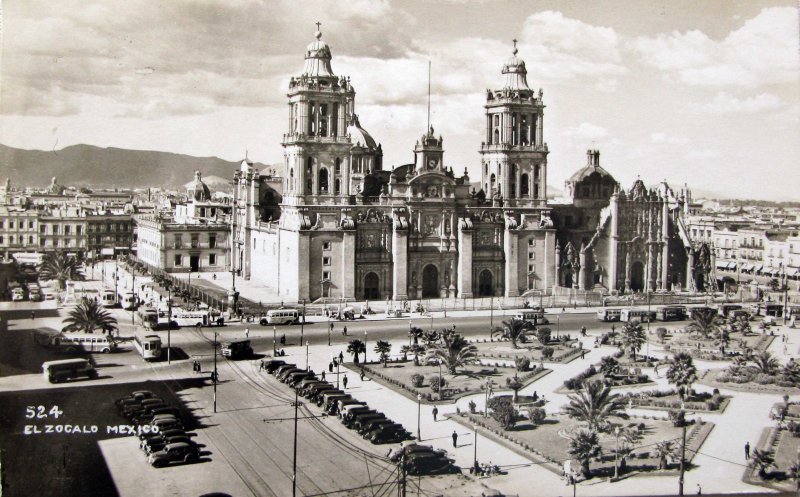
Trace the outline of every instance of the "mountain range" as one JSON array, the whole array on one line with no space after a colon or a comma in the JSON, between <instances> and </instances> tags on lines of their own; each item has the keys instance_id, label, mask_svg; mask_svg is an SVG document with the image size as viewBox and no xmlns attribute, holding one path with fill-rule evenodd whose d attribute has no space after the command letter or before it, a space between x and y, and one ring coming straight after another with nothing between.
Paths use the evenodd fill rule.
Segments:
<instances>
[{"instance_id":1,"label":"mountain range","mask_svg":"<svg viewBox=\"0 0 800 497\"><path fill-rule=\"evenodd\" d=\"M97 188L143 188L156 186L173 189L182 189L185 184L193 179L195 169L205 176L231 179L235 170L239 168L239 162L226 161L217 157L197 157L166 152L99 147L81 144L50 151L20 149L0 144L0 182L9 177L14 187L44 187L49 185L52 177L56 177L58 184L66 186ZM255 162L254 167L260 170L268 166Z\"/></svg>"}]
</instances>

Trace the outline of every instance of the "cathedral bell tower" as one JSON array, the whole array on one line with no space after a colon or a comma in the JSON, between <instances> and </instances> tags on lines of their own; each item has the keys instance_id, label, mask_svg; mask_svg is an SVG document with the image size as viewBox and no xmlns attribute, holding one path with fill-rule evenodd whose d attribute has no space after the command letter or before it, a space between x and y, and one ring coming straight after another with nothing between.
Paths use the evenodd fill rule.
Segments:
<instances>
[{"instance_id":1,"label":"cathedral bell tower","mask_svg":"<svg viewBox=\"0 0 800 497\"><path fill-rule=\"evenodd\" d=\"M416 174L428 172L444 172L443 157L443 150L442 146L443 142L441 135L438 139L434 136L434 130L432 125L416 144L414 149L415 159L415 165L414 169Z\"/></svg>"},{"instance_id":2,"label":"cathedral bell tower","mask_svg":"<svg viewBox=\"0 0 800 497\"><path fill-rule=\"evenodd\" d=\"M517 57L518 50L514 39L513 56L503 65L504 84L500 90L487 90L486 111L486 134L480 148L482 188L488 197L503 197L506 206L527 207L546 206L546 174L548 149L543 140L543 122L544 106L542 89L536 94L528 86L525 62Z\"/></svg>"}]
</instances>

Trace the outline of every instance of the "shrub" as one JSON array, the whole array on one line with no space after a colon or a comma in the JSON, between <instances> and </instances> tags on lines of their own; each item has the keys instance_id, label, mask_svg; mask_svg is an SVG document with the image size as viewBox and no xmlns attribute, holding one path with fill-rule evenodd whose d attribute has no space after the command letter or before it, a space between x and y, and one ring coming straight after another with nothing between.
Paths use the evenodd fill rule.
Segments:
<instances>
[{"instance_id":1,"label":"shrub","mask_svg":"<svg viewBox=\"0 0 800 497\"><path fill-rule=\"evenodd\" d=\"M469 412L473 414L477 413L476 412L476 407L477 407L475 402L471 400L468 404Z\"/></svg>"},{"instance_id":2,"label":"shrub","mask_svg":"<svg viewBox=\"0 0 800 497\"><path fill-rule=\"evenodd\" d=\"M446 386L447 382L445 378L443 377L440 378L438 375L432 375L429 379L430 388L434 392L439 392L442 388Z\"/></svg>"},{"instance_id":3,"label":"shrub","mask_svg":"<svg viewBox=\"0 0 800 497\"><path fill-rule=\"evenodd\" d=\"M548 359L549 359L553 356L554 352L554 348L552 347L546 346L548 347L543 347L541 351L543 358Z\"/></svg>"},{"instance_id":4,"label":"shrub","mask_svg":"<svg viewBox=\"0 0 800 497\"><path fill-rule=\"evenodd\" d=\"M510 429L514 424L516 417L516 413L511 401L510 397L504 396L494 397L489 400L488 407L491 411L491 417L501 424L505 430Z\"/></svg>"},{"instance_id":5,"label":"shrub","mask_svg":"<svg viewBox=\"0 0 800 497\"><path fill-rule=\"evenodd\" d=\"M515 360L515 366L518 372L519 371L527 371L530 367L530 359L526 357L516 357Z\"/></svg>"},{"instance_id":6,"label":"shrub","mask_svg":"<svg viewBox=\"0 0 800 497\"><path fill-rule=\"evenodd\" d=\"M529 419L534 425L538 425L542 423L546 418L546 411L542 408L538 407L534 407L529 410Z\"/></svg>"},{"instance_id":7,"label":"shrub","mask_svg":"<svg viewBox=\"0 0 800 497\"><path fill-rule=\"evenodd\" d=\"M686 425L685 411L676 409L671 409L668 414L670 419L675 427L682 427Z\"/></svg>"},{"instance_id":8,"label":"shrub","mask_svg":"<svg viewBox=\"0 0 800 497\"><path fill-rule=\"evenodd\" d=\"M424 381L424 377L420 374L413 374L411 377L411 382L413 386L418 388L422 386Z\"/></svg>"}]
</instances>

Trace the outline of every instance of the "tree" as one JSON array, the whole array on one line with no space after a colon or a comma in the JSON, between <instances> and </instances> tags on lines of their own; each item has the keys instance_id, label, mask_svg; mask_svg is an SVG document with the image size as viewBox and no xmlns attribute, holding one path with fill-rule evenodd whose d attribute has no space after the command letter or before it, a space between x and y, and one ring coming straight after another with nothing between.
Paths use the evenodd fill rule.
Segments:
<instances>
[{"instance_id":1,"label":"tree","mask_svg":"<svg viewBox=\"0 0 800 497\"><path fill-rule=\"evenodd\" d=\"M622 330L622 347L630 351L631 358L635 361L636 353L646 342L647 338L644 330L641 324L638 320L634 320L624 323Z\"/></svg>"},{"instance_id":2,"label":"tree","mask_svg":"<svg viewBox=\"0 0 800 497\"><path fill-rule=\"evenodd\" d=\"M513 395L512 402L517 404L518 398L518 392L525 384L520 380L516 374L512 377L506 377L506 385L513 391Z\"/></svg>"},{"instance_id":3,"label":"tree","mask_svg":"<svg viewBox=\"0 0 800 497\"><path fill-rule=\"evenodd\" d=\"M415 344L410 346L409 351L413 355L414 359L414 364L418 366L419 364L419 356L423 354L426 350L424 346L417 344Z\"/></svg>"},{"instance_id":4,"label":"tree","mask_svg":"<svg viewBox=\"0 0 800 497\"><path fill-rule=\"evenodd\" d=\"M409 331L409 336L413 338L413 344L416 345L418 344L420 339L424 337L425 334L424 330L418 327L411 327Z\"/></svg>"},{"instance_id":5,"label":"tree","mask_svg":"<svg viewBox=\"0 0 800 497\"><path fill-rule=\"evenodd\" d=\"M553 331L548 327L543 327L535 330L536 337L539 342L544 346L546 346L550 340L551 335Z\"/></svg>"},{"instance_id":6,"label":"tree","mask_svg":"<svg viewBox=\"0 0 800 497\"><path fill-rule=\"evenodd\" d=\"M619 362L614 357L610 356L606 356L601 359L599 369L603 376L607 378L614 375L618 371L619 367Z\"/></svg>"},{"instance_id":7,"label":"tree","mask_svg":"<svg viewBox=\"0 0 800 497\"><path fill-rule=\"evenodd\" d=\"M603 453L599 442L599 438L596 432L589 430L581 429L571 436L568 450L569 454L579 461L583 475L588 478L590 474L590 464L591 460L597 458Z\"/></svg>"},{"instance_id":8,"label":"tree","mask_svg":"<svg viewBox=\"0 0 800 497\"><path fill-rule=\"evenodd\" d=\"M633 426L625 427L621 428L617 437L617 449L616 449L619 460L619 470L621 474L626 469L627 459L638 446L644 437L642 431L635 425Z\"/></svg>"},{"instance_id":9,"label":"tree","mask_svg":"<svg viewBox=\"0 0 800 497\"><path fill-rule=\"evenodd\" d=\"M607 419L613 416L625 418L625 403L620 395L611 393L611 389L600 381L593 381L584 384L583 389L578 392L568 396L569 404L562 409L571 418L586 422L590 431L597 431L605 424Z\"/></svg>"},{"instance_id":10,"label":"tree","mask_svg":"<svg viewBox=\"0 0 800 497\"><path fill-rule=\"evenodd\" d=\"M796 463L787 469L787 476L791 479L795 481L796 491L800 492L800 464Z\"/></svg>"},{"instance_id":11,"label":"tree","mask_svg":"<svg viewBox=\"0 0 800 497\"><path fill-rule=\"evenodd\" d=\"M668 460L676 456L678 448L676 442L673 440L663 440L655 444L655 454L659 461L658 469L666 469L668 464Z\"/></svg>"},{"instance_id":12,"label":"tree","mask_svg":"<svg viewBox=\"0 0 800 497\"><path fill-rule=\"evenodd\" d=\"M668 363L668 369L666 375L667 379L670 383L675 385L678 389L680 397L683 401L690 389L692 384L697 381L697 370L693 363L693 359L690 354L683 352L679 352L672 357Z\"/></svg>"},{"instance_id":13,"label":"tree","mask_svg":"<svg viewBox=\"0 0 800 497\"><path fill-rule=\"evenodd\" d=\"M491 397L487 406L491 411L491 417L503 426L503 428L507 430L513 427L516 419L516 412L512 404L512 401L507 396Z\"/></svg>"},{"instance_id":14,"label":"tree","mask_svg":"<svg viewBox=\"0 0 800 497\"><path fill-rule=\"evenodd\" d=\"M384 368L385 367L388 359L391 348L391 344L384 340L378 340L374 348L374 351L379 354L380 359L383 363Z\"/></svg>"},{"instance_id":15,"label":"tree","mask_svg":"<svg viewBox=\"0 0 800 497\"><path fill-rule=\"evenodd\" d=\"M456 368L466 366L464 365L478 362L478 352L476 346L467 342L462 336L454 332L451 331L442 333L441 340L442 343L436 345L426 353L426 360L437 360L447 367L449 374L456 374Z\"/></svg>"},{"instance_id":16,"label":"tree","mask_svg":"<svg viewBox=\"0 0 800 497\"><path fill-rule=\"evenodd\" d=\"M92 299L82 298L74 308L70 310L67 317L63 322L66 325L62 327L62 331L92 333L97 329L101 329L105 334L117 330L117 319L110 315L96 300Z\"/></svg>"},{"instance_id":17,"label":"tree","mask_svg":"<svg viewBox=\"0 0 800 497\"><path fill-rule=\"evenodd\" d=\"M504 328L496 328L492 332L492 336L499 335L503 338L510 340L513 348L518 348L518 341L524 341L525 337L533 333L534 329L530 322L525 320L514 318L503 322Z\"/></svg>"},{"instance_id":18,"label":"tree","mask_svg":"<svg viewBox=\"0 0 800 497\"><path fill-rule=\"evenodd\" d=\"M347 353L353 356L353 361L355 364L359 364L359 354L364 353L366 363L366 347L363 341L359 339L354 339L349 342L347 349Z\"/></svg>"},{"instance_id":19,"label":"tree","mask_svg":"<svg viewBox=\"0 0 800 497\"><path fill-rule=\"evenodd\" d=\"M411 354L411 346L407 345L403 345L400 349L400 352L403 356L403 361L407 361L407 357L410 352Z\"/></svg>"},{"instance_id":20,"label":"tree","mask_svg":"<svg viewBox=\"0 0 800 497\"><path fill-rule=\"evenodd\" d=\"M751 357L751 362L758 372L768 375L773 375L778 369L780 365L778 360L767 350L763 350Z\"/></svg>"},{"instance_id":21,"label":"tree","mask_svg":"<svg viewBox=\"0 0 800 497\"><path fill-rule=\"evenodd\" d=\"M792 360L791 360L782 368L781 375L785 381L792 383L793 385L797 385L800 381L800 364Z\"/></svg>"},{"instance_id":22,"label":"tree","mask_svg":"<svg viewBox=\"0 0 800 497\"><path fill-rule=\"evenodd\" d=\"M694 317L687 327L690 331L698 334L703 338L707 338L716 332L719 328L720 324L720 320L717 315L715 309L699 309L694 313Z\"/></svg>"},{"instance_id":23,"label":"tree","mask_svg":"<svg viewBox=\"0 0 800 497\"><path fill-rule=\"evenodd\" d=\"M66 282L69 280L79 281L84 279L83 275L80 270L80 263L76 257L70 256L63 252L52 252L45 255L39 268L40 279L45 280L57 280L59 287L62 291L66 289Z\"/></svg>"},{"instance_id":24,"label":"tree","mask_svg":"<svg viewBox=\"0 0 800 497\"><path fill-rule=\"evenodd\" d=\"M769 468L773 466L775 461L773 452L770 450L755 449L751 455L752 463L753 467L758 469L758 474L761 479L765 479L767 475L766 473Z\"/></svg>"}]
</instances>

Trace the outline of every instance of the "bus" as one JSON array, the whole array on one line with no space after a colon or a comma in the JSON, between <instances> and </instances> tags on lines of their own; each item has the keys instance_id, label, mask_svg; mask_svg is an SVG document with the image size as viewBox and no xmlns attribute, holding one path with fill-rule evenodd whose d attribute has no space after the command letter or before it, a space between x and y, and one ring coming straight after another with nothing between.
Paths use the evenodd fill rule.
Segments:
<instances>
[{"instance_id":1,"label":"bus","mask_svg":"<svg viewBox=\"0 0 800 497\"><path fill-rule=\"evenodd\" d=\"M739 310L744 307L740 304L722 304L719 308L719 312L723 317L727 317L731 311Z\"/></svg>"},{"instance_id":2,"label":"bus","mask_svg":"<svg viewBox=\"0 0 800 497\"><path fill-rule=\"evenodd\" d=\"M248 357L252 355L253 351L250 340L244 339L239 340L234 340L220 343L220 352L223 357L234 359L241 357Z\"/></svg>"},{"instance_id":3,"label":"bus","mask_svg":"<svg viewBox=\"0 0 800 497\"><path fill-rule=\"evenodd\" d=\"M696 307L689 308L689 318L693 320L697 318L701 314L708 314L712 316L716 316L718 312L716 308L709 307L705 306L700 306Z\"/></svg>"},{"instance_id":4,"label":"bus","mask_svg":"<svg viewBox=\"0 0 800 497\"><path fill-rule=\"evenodd\" d=\"M524 309L518 312L515 316L515 318L520 320L527 321L534 324L548 324L549 320L545 316L544 309L540 307L535 307L528 309Z\"/></svg>"},{"instance_id":5,"label":"bus","mask_svg":"<svg viewBox=\"0 0 800 497\"><path fill-rule=\"evenodd\" d=\"M299 320L299 312L295 309L274 309L268 311L266 317L260 320L260 324L264 325L269 324L296 324Z\"/></svg>"},{"instance_id":6,"label":"bus","mask_svg":"<svg viewBox=\"0 0 800 497\"><path fill-rule=\"evenodd\" d=\"M145 328L154 329L158 328L158 313L155 309L148 307L140 307L137 313L142 324Z\"/></svg>"},{"instance_id":7,"label":"bus","mask_svg":"<svg viewBox=\"0 0 800 497\"><path fill-rule=\"evenodd\" d=\"M205 310L186 311L173 308L172 311L172 323L182 327L203 326L211 326L211 319L209 311Z\"/></svg>"},{"instance_id":8,"label":"bus","mask_svg":"<svg viewBox=\"0 0 800 497\"><path fill-rule=\"evenodd\" d=\"M769 304L760 305L758 309L759 311L759 315L766 317L768 316L777 317L782 317L783 313L783 309L784 305L779 303L767 303Z\"/></svg>"},{"instance_id":9,"label":"bus","mask_svg":"<svg viewBox=\"0 0 800 497\"><path fill-rule=\"evenodd\" d=\"M109 353L117 349L117 343L111 336L100 333L60 333L51 337L49 345L57 349L65 351L67 353L90 352L96 352Z\"/></svg>"},{"instance_id":10,"label":"bus","mask_svg":"<svg viewBox=\"0 0 800 497\"><path fill-rule=\"evenodd\" d=\"M621 309L617 308L605 308L597 311L597 318L599 321L603 321L607 322L612 321L620 321L621 313Z\"/></svg>"},{"instance_id":11,"label":"bus","mask_svg":"<svg viewBox=\"0 0 800 497\"><path fill-rule=\"evenodd\" d=\"M159 336L154 334L152 335L147 335L143 337L135 336L134 340L134 344L137 350L143 358L144 360L149 361L160 359L162 352L162 342Z\"/></svg>"},{"instance_id":12,"label":"bus","mask_svg":"<svg viewBox=\"0 0 800 497\"><path fill-rule=\"evenodd\" d=\"M666 306L660 308L656 310L656 319L663 321L682 320L686 319L687 313L687 308L684 306Z\"/></svg>"},{"instance_id":13,"label":"bus","mask_svg":"<svg viewBox=\"0 0 800 497\"><path fill-rule=\"evenodd\" d=\"M28 292L30 301L42 301L42 294L41 289L38 283L28 283Z\"/></svg>"},{"instance_id":14,"label":"bus","mask_svg":"<svg viewBox=\"0 0 800 497\"><path fill-rule=\"evenodd\" d=\"M103 289L100 293L100 302L103 307L115 307L117 304L117 295L115 291L110 289Z\"/></svg>"},{"instance_id":15,"label":"bus","mask_svg":"<svg viewBox=\"0 0 800 497\"><path fill-rule=\"evenodd\" d=\"M8 282L8 287L10 291L12 301L23 301L25 298L25 291L23 287L21 287L19 283L15 281Z\"/></svg>"},{"instance_id":16,"label":"bus","mask_svg":"<svg viewBox=\"0 0 800 497\"><path fill-rule=\"evenodd\" d=\"M637 320L641 322L647 322L654 321L656 317L656 312L652 311L635 309L626 309L621 309L620 317L620 321L625 322L629 322L633 320Z\"/></svg>"},{"instance_id":17,"label":"bus","mask_svg":"<svg viewBox=\"0 0 800 497\"><path fill-rule=\"evenodd\" d=\"M76 358L43 362L42 367L42 371L45 378L51 383L58 383L82 376L89 378L97 378L97 372L93 367L89 360Z\"/></svg>"},{"instance_id":18,"label":"bus","mask_svg":"<svg viewBox=\"0 0 800 497\"><path fill-rule=\"evenodd\" d=\"M123 309L128 310L134 310L136 306L135 305L135 297L133 292L130 291L121 293L119 297L119 301Z\"/></svg>"}]
</instances>

